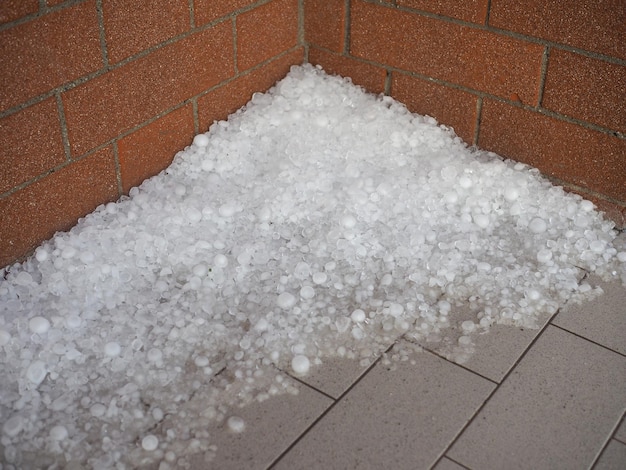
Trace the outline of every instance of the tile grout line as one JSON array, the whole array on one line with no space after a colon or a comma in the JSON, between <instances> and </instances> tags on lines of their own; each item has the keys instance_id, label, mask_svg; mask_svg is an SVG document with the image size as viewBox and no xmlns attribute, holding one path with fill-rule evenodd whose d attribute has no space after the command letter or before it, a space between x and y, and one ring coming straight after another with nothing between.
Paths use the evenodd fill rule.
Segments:
<instances>
[{"instance_id":1,"label":"tile grout line","mask_svg":"<svg viewBox=\"0 0 626 470\"><path fill-rule=\"evenodd\" d=\"M520 363L526 356L546 330L551 324L550 319L541 329L514 363L504 375L501 380L494 389L485 399L481 405L477 408L475 412L467 422L457 433L446 448L442 452L431 468L434 468L450 450L463 434L467 428L471 425L502 385L504 384Z\"/></svg>"},{"instance_id":2,"label":"tile grout line","mask_svg":"<svg viewBox=\"0 0 626 470\"><path fill-rule=\"evenodd\" d=\"M612 431L608 436L606 440L596 455L594 459L588 468L593 469L597 464L604 454L609 444L614 440L621 443L622 442L614 437L616 433L623 421L626 410L625 408L622 412L622 417L617 422Z\"/></svg>"},{"instance_id":3,"label":"tile grout line","mask_svg":"<svg viewBox=\"0 0 626 470\"><path fill-rule=\"evenodd\" d=\"M597 346L603 349L623 357L626 358L626 353L622 353L600 343L585 337L579 334L557 324L552 323L552 320L556 318L556 314L555 317L550 320L549 324L554 327L564 332L572 335L587 342Z\"/></svg>"},{"instance_id":4,"label":"tile grout line","mask_svg":"<svg viewBox=\"0 0 626 470\"><path fill-rule=\"evenodd\" d=\"M295 447L299 441L307 435L309 431L315 427L333 408L341 402L346 395L352 391L355 386L361 382L364 377L368 375L371 371L381 360L384 354L390 351L396 344L397 339L386 349L379 356L370 366L366 368L363 372L337 399L333 399L334 401L302 432L296 438L287 448L266 467L267 470L271 469ZM317 391L316 389L308 384L302 383L306 386ZM324 395L328 396L325 392Z\"/></svg>"}]
</instances>

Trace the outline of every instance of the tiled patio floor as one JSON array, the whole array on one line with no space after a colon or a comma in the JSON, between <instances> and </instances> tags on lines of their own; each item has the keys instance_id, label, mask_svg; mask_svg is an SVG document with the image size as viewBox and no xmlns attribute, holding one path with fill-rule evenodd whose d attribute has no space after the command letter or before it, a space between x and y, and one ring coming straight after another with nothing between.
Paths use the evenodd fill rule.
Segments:
<instances>
[{"instance_id":1,"label":"tiled patio floor","mask_svg":"<svg viewBox=\"0 0 626 470\"><path fill-rule=\"evenodd\" d=\"M379 360L369 367L360 367L357 361L341 360L328 361L302 380L298 396L284 395L239 410L247 425L245 432L236 435L216 426L212 435L219 449L212 466L217 469L428 469L443 470L464 469L626 469L626 290L620 283L608 284L591 277L588 282L601 285L606 294L582 305L569 304L536 330L507 327L495 327L477 340L475 354L462 367L427 349L413 354L414 361L397 362L395 370Z\"/></svg>"}]
</instances>

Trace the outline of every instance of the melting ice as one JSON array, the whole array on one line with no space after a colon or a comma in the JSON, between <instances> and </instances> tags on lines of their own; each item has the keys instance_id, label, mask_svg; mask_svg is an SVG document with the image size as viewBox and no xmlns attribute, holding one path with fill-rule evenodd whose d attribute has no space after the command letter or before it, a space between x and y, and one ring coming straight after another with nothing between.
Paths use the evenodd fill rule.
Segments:
<instances>
[{"instance_id":1,"label":"melting ice","mask_svg":"<svg viewBox=\"0 0 626 470\"><path fill-rule=\"evenodd\" d=\"M310 66L296 67L267 94L256 94L246 107L196 138L163 173L147 181L117 203L103 205L67 233L60 233L37 249L31 259L0 270L0 396L1 448L7 468L57 466L69 468L129 468L159 461L162 469L183 467L190 455L204 453L209 461L213 450L205 425L212 420L222 420L232 432L244 432L245 422L230 412L236 406L296 389L286 374L305 375L329 356L343 356L369 363L401 336L415 342L444 337L453 325L461 334L450 353L453 360L463 361L471 349L473 335L484 333L494 323L533 327L540 316L552 314L566 302L597 294L583 279L585 271L626 280L626 250L616 245L614 225L595 211L593 204L548 183L535 169L466 147L453 133L430 118L412 114L392 98L367 94L351 83ZM461 308L470 313L456 322L452 314Z\"/></svg>"}]
</instances>

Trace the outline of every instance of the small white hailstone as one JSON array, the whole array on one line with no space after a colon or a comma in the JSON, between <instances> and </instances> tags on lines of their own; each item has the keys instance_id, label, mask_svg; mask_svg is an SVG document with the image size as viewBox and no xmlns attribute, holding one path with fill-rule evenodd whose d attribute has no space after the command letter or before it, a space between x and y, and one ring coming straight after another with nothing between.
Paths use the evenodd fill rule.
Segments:
<instances>
[{"instance_id":1,"label":"small white hailstone","mask_svg":"<svg viewBox=\"0 0 626 470\"><path fill-rule=\"evenodd\" d=\"M177 184L174 189L174 193L178 196L182 197L183 196L186 194L187 190L186 186L182 184Z\"/></svg>"},{"instance_id":2,"label":"small white hailstone","mask_svg":"<svg viewBox=\"0 0 626 470\"><path fill-rule=\"evenodd\" d=\"M460 336L458 340L458 344L462 346L468 346L472 344L472 341L470 337L468 336L462 335L464 336Z\"/></svg>"},{"instance_id":3,"label":"small white hailstone","mask_svg":"<svg viewBox=\"0 0 626 470\"><path fill-rule=\"evenodd\" d=\"M90 408L90 412L92 416L96 417L100 417L104 415L106 411L106 406L100 403L95 403L97 404L93 404Z\"/></svg>"},{"instance_id":4,"label":"small white hailstone","mask_svg":"<svg viewBox=\"0 0 626 470\"><path fill-rule=\"evenodd\" d=\"M477 214L473 215L473 220L476 225L481 228L485 228L489 226L490 222L489 216L485 214Z\"/></svg>"},{"instance_id":5,"label":"small white hailstone","mask_svg":"<svg viewBox=\"0 0 626 470\"><path fill-rule=\"evenodd\" d=\"M366 315L364 311L360 309L357 309L352 312L351 317L351 318L354 322L359 323L363 322L366 318Z\"/></svg>"},{"instance_id":6,"label":"small white hailstone","mask_svg":"<svg viewBox=\"0 0 626 470\"><path fill-rule=\"evenodd\" d=\"M622 251L617 254L617 259L621 262L625 262L626 264L626 252Z\"/></svg>"},{"instance_id":7,"label":"small white hailstone","mask_svg":"<svg viewBox=\"0 0 626 470\"><path fill-rule=\"evenodd\" d=\"M537 252L537 260L541 263L546 263L551 260L553 255L552 251L551 251L547 249L542 249Z\"/></svg>"},{"instance_id":8,"label":"small white hailstone","mask_svg":"<svg viewBox=\"0 0 626 470\"><path fill-rule=\"evenodd\" d=\"M79 258L81 262L85 264L89 264L93 262L95 258L94 254L92 252L88 251L84 251L83 253L82 251Z\"/></svg>"},{"instance_id":9,"label":"small white hailstone","mask_svg":"<svg viewBox=\"0 0 626 470\"><path fill-rule=\"evenodd\" d=\"M40 263L45 261L48 259L49 255L48 251L44 248L43 247L39 247L36 251L35 253L35 257Z\"/></svg>"},{"instance_id":10,"label":"small white hailstone","mask_svg":"<svg viewBox=\"0 0 626 470\"><path fill-rule=\"evenodd\" d=\"M472 180L468 175L464 175L459 178L458 183L460 187L466 189L470 188L473 184Z\"/></svg>"},{"instance_id":11,"label":"small white hailstone","mask_svg":"<svg viewBox=\"0 0 626 470\"><path fill-rule=\"evenodd\" d=\"M105 355L112 357L119 355L121 352L121 346L116 342L112 341L105 344L104 351Z\"/></svg>"},{"instance_id":12,"label":"small white hailstone","mask_svg":"<svg viewBox=\"0 0 626 470\"><path fill-rule=\"evenodd\" d=\"M341 223L343 227L349 229L355 227L357 221L355 217L349 214L345 214L341 219Z\"/></svg>"},{"instance_id":13,"label":"small white hailstone","mask_svg":"<svg viewBox=\"0 0 626 470\"><path fill-rule=\"evenodd\" d=\"M227 425L230 431L234 433L242 433L245 429L245 421L240 417L236 416L232 416L227 419Z\"/></svg>"},{"instance_id":14,"label":"small white hailstone","mask_svg":"<svg viewBox=\"0 0 626 470\"><path fill-rule=\"evenodd\" d=\"M204 264L200 263L200 264L195 265L192 269L193 274L201 278L205 276L208 272L208 267Z\"/></svg>"},{"instance_id":15,"label":"small white hailstone","mask_svg":"<svg viewBox=\"0 0 626 470\"><path fill-rule=\"evenodd\" d=\"M532 232L537 234L545 232L547 228L547 224L546 223L542 218L538 217L536 217L531 220L528 226L529 230Z\"/></svg>"},{"instance_id":16,"label":"small white hailstone","mask_svg":"<svg viewBox=\"0 0 626 470\"><path fill-rule=\"evenodd\" d=\"M476 328L476 326L474 322L470 320L468 320L462 322L461 327L462 328L464 332L470 333L473 332Z\"/></svg>"},{"instance_id":17,"label":"small white hailstone","mask_svg":"<svg viewBox=\"0 0 626 470\"><path fill-rule=\"evenodd\" d=\"M351 334L354 339L359 340L363 339L365 335L362 329L358 327L355 326L351 331Z\"/></svg>"},{"instance_id":18,"label":"small white hailstone","mask_svg":"<svg viewBox=\"0 0 626 470\"><path fill-rule=\"evenodd\" d=\"M208 158L204 158L201 163L201 167L203 171L212 171L214 168L214 162L212 159Z\"/></svg>"},{"instance_id":19,"label":"small white hailstone","mask_svg":"<svg viewBox=\"0 0 626 470\"><path fill-rule=\"evenodd\" d=\"M159 441L157 437L151 434L146 436L142 439L142 448L147 451L153 451L157 449L158 447Z\"/></svg>"},{"instance_id":20,"label":"small white hailstone","mask_svg":"<svg viewBox=\"0 0 626 470\"><path fill-rule=\"evenodd\" d=\"M504 196L507 201L515 201L520 196L520 192L518 188L514 186L510 186L506 188L504 192Z\"/></svg>"},{"instance_id":21,"label":"small white hailstone","mask_svg":"<svg viewBox=\"0 0 626 470\"><path fill-rule=\"evenodd\" d=\"M232 217L236 212L237 211L235 206L234 205L229 203L224 203L226 204L221 205L218 211L221 216L224 217Z\"/></svg>"},{"instance_id":22,"label":"small white hailstone","mask_svg":"<svg viewBox=\"0 0 626 470\"><path fill-rule=\"evenodd\" d=\"M293 357L291 364L292 370L298 375L303 375L307 374L310 368L310 362L308 358L303 355L297 355Z\"/></svg>"},{"instance_id":23,"label":"small white hailstone","mask_svg":"<svg viewBox=\"0 0 626 470\"><path fill-rule=\"evenodd\" d=\"M591 250L592 251L596 253L603 253L606 247L606 242L603 240L594 240L590 242L589 246Z\"/></svg>"},{"instance_id":24,"label":"small white hailstone","mask_svg":"<svg viewBox=\"0 0 626 470\"><path fill-rule=\"evenodd\" d=\"M449 191L445 193L443 198L445 203L454 204L458 201L458 194L454 191Z\"/></svg>"},{"instance_id":25,"label":"small white hailstone","mask_svg":"<svg viewBox=\"0 0 626 470\"><path fill-rule=\"evenodd\" d=\"M3 427L3 433L10 437L14 437L20 433L24 426L24 419L19 415L15 415L4 422Z\"/></svg>"},{"instance_id":26,"label":"small white hailstone","mask_svg":"<svg viewBox=\"0 0 626 470\"><path fill-rule=\"evenodd\" d=\"M315 274L314 272L312 279L315 284L322 284L326 282L328 278L327 274L323 272L316 272Z\"/></svg>"},{"instance_id":27,"label":"small white hailstone","mask_svg":"<svg viewBox=\"0 0 626 470\"><path fill-rule=\"evenodd\" d=\"M209 360L206 356L202 355L198 356L194 359L194 361L195 365L199 367L205 367L209 365Z\"/></svg>"},{"instance_id":28,"label":"small white hailstone","mask_svg":"<svg viewBox=\"0 0 626 470\"><path fill-rule=\"evenodd\" d=\"M205 134L199 134L194 137L193 141L193 145L197 146L198 147L206 147L209 143L209 137Z\"/></svg>"},{"instance_id":29,"label":"small white hailstone","mask_svg":"<svg viewBox=\"0 0 626 470\"><path fill-rule=\"evenodd\" d=\"M277 304L280 308L284 309L288 309L292 307L296 304L296 299L294 295L288 292L283 292L278 296L277 300Z\"/></svg>"},{"instance_id":30,"label":"small white hailstone","mask_svg":"<svg viewBox=\"0 0 626 470\"><path fill-rule=\"evenodd\" d=\"M225 255L221 254L217 254L214 258L213 261L214 265L221 268L228 266L228 259Z\"/></svg>"},{"instance_id":31,"label":"small white hailstone","mask_svg":"<svg viewBox=\"0 0 626 470\"><path fill-rule=\"evenodd\" d=\"M8 344L11 339L11 334L5 330L1 329L0 330L0 347L4 346L4 345Z\"/></svg>"},{"instance_id":32,"label":"small white hailstone","mask_svg":"<svg viewBox=\"0 0 626 470\"><path fill-rule=\"evenodd\" d=\"M260 318L257 322L254 327L255 331L261 332L265 331L269 328L269 324L267 320L264 318Z\"/></svg>"},{"instance_id":33,"label":"small white hailstone","mask_svg":"<svg viewBox=\"0 0 626 470\"><path fill-rule=\"evenodd\" d=\"M526 294L529 300L535 301L539 300L541 297L541 296L540 292L535 289L531 289L526 292Z\"/></svg>"},{"instance_id":34,"label":"small white hailstone","mask_svg":"<svg viewBox=\"0 0 626 470\"><path fill-rule=\"evenodd\" d=\"M68 246L63 249L61 253L62 258L66 259L70 259L74 257L76 255L77 251L74 247L70 246Z\"/></svg>"},{"instance_id":35,"label":"small white hailstone","mask_svg":"<svg viewBox=\"0 0 626 470\"><path fill-rule=\"evenodd\" d=\"M55 441L61 441L67 438L68 436L68 431L66 427L62 425L56 425L50 429L49 435L50 439L51 439Z\"/></svg>"},{"instance_id":36,"label":"small white hailstone","mask_svg":"<svg viewBox=\"0 0 626 470\"><path fill-rule=\"evenodd\" d=\"M45 318L40 316L36 316L29 320L29 328L33 333L40 334L45 334L49 330L50 326L50 322Z\"/></svg>"},{"instance_id":37,"label":"small white hailstone","mask_svg":"<svg viewBox=\"0 0 626 470\"><path fill-rule=\"evenodd\" d=\"M310 286L303 286L300 291L300 297L306 300L311 299L315 297L315 290Z\"/></svg>"},{"instance_id":38,"label":"small white hailstone","mask_svg":"<svg viewBox=\"0 0 626 470\"><path fill-rule=\"evenodd\" d=\"M580 207L582 211L588 212L592 211L595 207L595 206L591 201L587 200L583 200L582 202L581 200Z\"/></svg>"},{"instance_id":39,"label":"small white hailstone","mask_svg":"<svg viewBox=\"0 0 626 470\"><path fill-rule=\"evenodd\" d=\"M156 348L151 348L147 353L147 359L151 362L159 362L162 358L162 352L160 349Z\"/></svg>"},{"instance_id":40,"label":"small white hailstone","mask_svg":"<svg viewBox=\"0 0 626 470\"><path fill-rule=\"evenodd\" d=\"M164 413L161 408L160 408L157 407L152 410L152 414L153 418L157 421L161 421L164 417L165 416Z\"/></svg>"},{"instance_id":41,"label":"small white hailstone","mask_svg":"<svg viewBox=\"0 0 626 470\"><path fill-rule=\"evenodd\" d=\"M30 364L26 371L26 376L29 381L38 386L44 379L47 373L48 373L46 365L43 361L37 360Z\"/></svg>"},{"instance_id":42,"label":"small white hailstone","mask_svg":"<svg viewBox=\"0 0 626 470\"><path fill-rule=\"evenodd\" d=\"M65 323L68 328L73 329L78 328L81 324L82 322L81 317L75 314L71 314L65 319Z\"/></svg>"}]
</instances>

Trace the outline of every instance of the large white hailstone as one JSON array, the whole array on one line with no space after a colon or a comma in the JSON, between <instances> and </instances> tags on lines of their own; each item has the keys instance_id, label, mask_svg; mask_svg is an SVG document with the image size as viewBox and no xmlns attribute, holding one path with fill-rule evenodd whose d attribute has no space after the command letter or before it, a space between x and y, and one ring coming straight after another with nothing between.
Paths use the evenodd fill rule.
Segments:
<instances>
[{"instance_id":1,"label":"large white hailstone","mask_svg":"<svg viewBox=\"0 0 626 470\"><path fill-rule=\"evenodd\" d=\"M294 295L288 292L282 292L277 298L277 304L280 308L285 309L289 309L295 305L296 303L296 299Z\"/></svg>"},{"instance_id":2,"label":"large white hailstone","mask_svg":"<svg viewBox=\"0 0 626 470\"><path fill-rule=\"evenodd\" d=\"M157 449L158 447L159 441L157 437L155 435L149 434L142 439L142 448L147 451L153 451Z\"/></svg>"},{"instance_id":3,"label":"large white hailstone","mask_svg":"<svg viewBox=\"0 0 626 470\"><path fill-rule=\"evenodd\" d=\"M30 364L26 371L26 376L29 381L37 386L43 381L48 372L46 364L40 360L36 360Z\"/></svg>"},{"instance_id":4,"label":"large white hailstone","mask_svg":"<svg viewBox=\"0 0 626 470\"><path fill-rule=\"evenodd\" d=\"M55 441L61 441L67 438L68 436L68 431L66 427L62 425L56 425L50 429L49 435L50 439L51 439Z\"/></svg>"},{"instance_id":5,"label":"large white hailstone","mask_svg":"<svg viewBox=\"0 0 626 470\"><path fill-rule=\"evenodd\" d=\"M201 148L206 147L209 143L209 137L205 134L199 134L194 137L193 141L193 145L194 145Z\"/></svg>"},{"instance_id":6,"label":"large white hailstone","mask_svg":"<svg viewBox=\"0 0 626 470\"><path fill-rule=\"evenodd\" d=\"M292 370L298 375L303 375L307 374L310 368L310 361L307 356L301 355L297 355L293 357L291 364Z\"/></svg>"},{"instance_id":7,"label":"large white hailstone","mask_svg":"<svg viewBox=\"0 0 626 470\"><path fill-rule=\"evenodd\" d=\"M545 220L539 217L535 217L537 218L532 219L529 224L529 230L532 232L537 234L545 232L547 228L547 224L546 224Z\"/></svg>"},{"instance_id":8,"label":"large white hailstone","mask_svg":"<svg viewBox=\"0 0 626 470\"><path fill-rule=\"evenodd\" d=\"M49 329L51 325L49 321L45 318L40 316L36 316L29 320L29 329L34 333L41 334L45 334Z\"/></svg>"}]
</instances>

